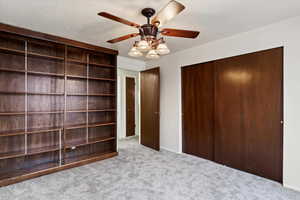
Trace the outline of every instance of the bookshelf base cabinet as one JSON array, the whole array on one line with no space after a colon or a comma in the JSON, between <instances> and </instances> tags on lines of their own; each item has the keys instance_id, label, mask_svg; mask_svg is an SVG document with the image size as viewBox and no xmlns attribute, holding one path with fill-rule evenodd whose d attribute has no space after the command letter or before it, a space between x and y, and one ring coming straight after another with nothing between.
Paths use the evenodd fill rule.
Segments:
<instances>
[{"instance_id":1,"label":"bookshelf base cabinet","mask_svg":"<svg viewBox=\"0 0 300 200\"><path fill-rule=\"evenodd\" d=\"M116 147L116 111L117 88L116 81L117 51L111 50L59 37L23 29L0 23L0 187L70 168L113 157L118 155Z\"/></svg>"}]
</instances>

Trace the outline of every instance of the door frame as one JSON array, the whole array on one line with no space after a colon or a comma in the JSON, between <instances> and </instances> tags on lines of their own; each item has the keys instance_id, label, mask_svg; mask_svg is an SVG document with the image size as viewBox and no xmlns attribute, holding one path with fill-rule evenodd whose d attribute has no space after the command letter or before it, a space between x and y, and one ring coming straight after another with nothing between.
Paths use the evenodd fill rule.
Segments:
<instances>
[{"instance_id":1,"label":"door frame","mask_svg":"<svg viewBox=\"0 0 300 200\"><path fill-rule=\"evenodd\" d=\"M136 110L135 115L136 126L137 126L136 130L136 135L140 135L140 72L138 71L134 71L121 68L118 68L117 83L118 90L117 101L117 115L116 117L118 122L117 129L117 152L119 148L119 139L126 139L126 86L126 77L133 78L135 79L135 86L136 96L135 101L136 99L135 105L136 103L135 110ZM135 72L133 73L130 72Z\"/></svg>"},{"instance_id":2,"label":"door frame","mask_svg":"<svg viewBox=\"0 0 300 200\"><path fill-rule=\"evenodd\" d=\"M124 90L123 101L124 103L123 112L124 110L123 115L124 122L123 120L124 134L125 138L135 137L135 136L139 135L139 124L138 126L139 120L139 112L138 114L139 106L138 108L139 104L138 105L139 92L137 86L137 81L138 81L136 76L131 75L127 75L125 76L124 77ZM134 80L134 84L135 98L134 102L135 106L134 110L135 114L135 135L133 136L129 136L127 137L127 103L126 99L127 91L127 84L126 79L128 78L133 78Z\"/></svg>"}]
</instances>

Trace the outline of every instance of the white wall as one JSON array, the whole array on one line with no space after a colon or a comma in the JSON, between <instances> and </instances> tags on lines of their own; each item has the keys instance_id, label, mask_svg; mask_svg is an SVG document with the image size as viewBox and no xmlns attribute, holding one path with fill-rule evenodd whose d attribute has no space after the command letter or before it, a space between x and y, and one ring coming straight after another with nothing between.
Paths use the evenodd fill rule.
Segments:
<instances>
[{"instance_id":1,"label":"white wall","mask_svg":"<svg viewBox=\"0 0 300 200\"><path fill-rule=\"evenodd\" d=\"M118 68L125 69L133 71L141 71L145 69L145 62L141 60L133 59L127 57L119 56L117 58Z\"/></svg>"},{"instance_id":2,"label":"white wall","mask_svg":"<svg viewBox=\"0 0 300 200\"><path fill-rule=\"evenodd\" d=\"M144 70L145 68L145 62L137 60L124 57L118 56L118 68L117 75L118 93L117 108L118 112L117 117L118 122L117 127L117 134L119 139L121 138L125 138L126 136L126 77L130 77L135 78L136 87L135 88L136 97L135 101L136 103L135 112L136 130L136 135L139 135L140 125L140 109L139 104L140 106L139 100L140 100L139 96L140 92L140 80L139 71Z\"/></svg>"},{"instance_id":3,"label":"white wall","mask_svg":"<svg viewBox=\"0 0 300 200\"><path fill-rule=\"evenodd\" d=\"M146 63L147 68L161 66L161 122L160 126L161 138L161 147L167 149L177 152L182 152L181 145L181 82L180 67L186 65L195 64L227 57L234 56L257 51L277 47L284 46L284 117L285 121L284 130L284 186L300 190L300 120L299 120L300 106L300 17L297 17L248 32L205 44L200 46L163 57L159 60Z\"/></svg>"}]
</instances>

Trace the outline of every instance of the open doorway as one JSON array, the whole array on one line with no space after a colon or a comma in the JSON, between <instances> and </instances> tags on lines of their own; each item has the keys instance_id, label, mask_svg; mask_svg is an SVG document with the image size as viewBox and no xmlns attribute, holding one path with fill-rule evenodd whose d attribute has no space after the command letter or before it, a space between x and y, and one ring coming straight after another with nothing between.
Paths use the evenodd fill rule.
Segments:
<instances>
[{"instance_id":1,"label":"open doorway","mask_svg":"<svg viewBox=\"0 0 300 200\"><path fill-rule=\"evenodd\" d=\"M118 133L118 147L126 141L130 140L138 144L140 140L139 135L140 137L140 112L139 108L140 94L140 72L136 71L128 70L119 68L118 71L118 125L117 129Z\"/></svg>"},{"instance_id":2,"label":"open doorway","mask_svg":"<svg viewBox=\"0 0 300 200\"><path fill-rule=\"evenodd\" d=\"M132 71L119 68L118 71L118 122L117 130L118 138L118 149L122 148L126 148L126 145L141 144L152 149L159 150L160 143L159 138L159 130L160 108L159 104L160 100L160 88L159 67L138 72L140 71Z\"/></svg>"}]
</instances>

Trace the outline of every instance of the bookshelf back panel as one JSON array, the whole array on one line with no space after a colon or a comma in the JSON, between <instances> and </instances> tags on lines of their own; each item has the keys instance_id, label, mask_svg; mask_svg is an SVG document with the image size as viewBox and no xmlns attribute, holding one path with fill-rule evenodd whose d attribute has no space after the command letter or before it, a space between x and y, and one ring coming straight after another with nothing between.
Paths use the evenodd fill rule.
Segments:
<instances>
[{"instance_id":1,"label":"bookshelf back panel","mask_svg":"<svg viewBox=\"0 0 300 200\"><path fill-rule=\"evenodd\" d=\"M90 152L91 154L95 154L97 153L101 154L109 152L113 152L114 150L114 145L115 141L112 140L112 141L103 142L90 145Z\"/></svg>"},{"instance_id":2,"label":"bookshelf back panel","mask_svg":"<svg viewBox=\"0 0 300 200\"><path fill-rule=\"evenodd\" d=\"M64 96L57 95L59 96L53 95L54 96L48 95L29 95L28 98L28 111L31 112L40 112L45 111L43 112L54 111L63 111L64 109Z\"/></svg>"},{"instance_id":3,"label":"bookshelf back panel","mask_svg":"<svg viewBox=\"0 0 300 200\"><path fill-rule=\"evenodd\" d=\"M64 45L59 45L54 43L41 41L42 40L30 40L28 43L28 52L38 53L39 54L52 56L64 58Z\"/></svg>"},{"instance_id":4,"label":"bookshelf back panel","mask_svg":"<svg viewBox=\"0 0 300 200\"><path fill-rule=\"evenodd\" d=\"M0 116L0 133L23 130L25 129L25 116L23 115L17 115L15 116Z\"/></svg>"},{"instance_id":5,"label":"bookshelf back panel","mask_svg":"<svg viewBox=\"0 0 300 200\"><path fill-rule=\"evenodd\" d=\"M73 60L84 62L87 62L87 52L84 50L79 48L73 47L69 47L68 45L67 52L67 58Z\"/></svg>"},{"instance_id":6,"label":"bookshelf back panel","mask_svg":"<svg viewBox=\"0 0 300 200\"><path fill-rule=\"evenodd\" d=\"M60 77L43 76L33 75L28 75L28 92L39 93L64 93L64 79Z\"/></svg>"},{"instance_id":7,"label":"bookshelf back panel","mask_svg":"<svg viewBox=\"0 0 300 200\"><path fill-rule=\"evenodd\" d=\"M28 57L28 71L39 72L51 73L58 74L64 74L64 62L56 60L47 59L38 57Z\"/></svg>"},{"instance_id":8,"label":"bookshelf back panel","mask_svg":"<svg viewBox=\"0 0 300 200\"><path fill-rule=\"evenodd\" d=\"M101 127L97 127L89 128L89 139L101 138L105 138L114 137L115 135L114 133L115 129L114 131L114 126L105 126Z\"/></svg>"},{"instance_id":9,"label":"bookshelf back panel","mask_svg":"<svg viewBox=\"0 0 300 200\"><path fill-rule=\"evenodd\" d=\"M113 82L105 81L93 80L89 80L89 94L97 93L104 94L113 94L115 90L115 83Z\"/></svg>"},{"instance_id":10,"label":"bookshelf back panel","mask_svg":"<svg viewBox=\"0 0 300 200\"><path fill-rule=\"evenodd\" d=\"M25 92L25 75L21 73L15 73L0 71L0 89L1 91L10 92Z\"/></svg>"},{"instance_id":11,"label":"bookshelf back panel","mask_svg":"<svg viewBox=\"0 0 300 200\"><path fill-rule=\"evenodd\" d=\"M34 115L28 115L28 129L44 129L61 127L63 126L63 122L64 118L63 114L36 114Z\"/></svg>"},{"instance_id":12,"label":"bookshelf back panel","mask_svg":"<svg viewBox=\"0 0 300 200\"><path fill-rule=\"evenodd\" d=\"M59 146L59 132L57 131L52 131L54 132L40 133L32 134L28 135L27 140L27 148L29 149L33 149L47 147L52 147Z\"/></svg>"},{"instance_id":13,"label":"bookshelf back panel","mask_svg":"<svg viewBox=\"0 0 300 200\"><path fill-rule=\"evenodd\" d=\"M90 65L89 68L89 77L98 78L108 78L113 79L117 78L115 76L115 70L117 69L113 68L104 68L97 66Z\"/></svg>"},{"instance_id":14,"label":"bookshelf back panel","mask_svg":"<svg viewBox=\"0 0 300 200\"><path fill-rule=\"evenodd\" d=\"M67 146L73 146L71 145L81 144L86 142L87 132L87 128L78 128L80 129L76 129L66 130L66 142Z\"/></svg>"},{"instance_id":15,"label":"bookshelf back panel","mask_svg":"<svg viewBox=\"0 0 300 200\"><path fill-rule=\"evenodd\" d=\"M89 113L88 120L89 124L108 123L115 122L115 113L113 112L92 112L94 113Z\"/></svg>"},{"instance_id":16,"label":"bookshelf back panel","mask_svg":"<svg viewBox=\"0 0 300 200\"><path fill-rule=\"evenodd\" d=\"M85 79L69 78L68 77L67 84L67 93L70 94L86 94L87 92L87 81Z\"/></svg>"},{"instance_id":17,"label":"bookshelf back panel","mask_svg":"<svg viewBox=\"0 0 300 200\"><path fill-rule=\"evenodd\" d=\"M25 95L21 95L7 94L0 94L0 113L5 112L24 112L25 110Z\"/></svg>"},{"instance_id":18,"label":"bookshelf back panel","mask_svg":"<svg viewBox=\"0 0 300 200\"><path fill-rule=\"evenodd\" d=\"M66 71L67 75L79 76L83 76L86 77L87 75L87 69L86 64L74 63L71 62L67 63L67 66Z\"/></svg>"},{"instance_id":19,"label":"bookshelf back panel","mask_svg":"<svg viewBox=\"0 0 300 200\"><path fill-rule=\"evenodd\" d=\"M25 56L23 55L14 54L4 53L0 51L0 68L4 68L20 70L25 70Z\"/></svg>"},{"instance_id":20,"label":"bookshelf back panel","mask_svg":"<svg viewBox=\"0 0 300 200\"><path fill-rule=\"evenodd\" d=\"M26 169L31 169L36 167L37 166L44 164L55 163L59 163L59 151L54 151L56 152L49 152L43 153L27 156L25 158L25 162L23 164L23 168Z\"/></svg>"},{"instance_id":21,"label":"bookshelf back panel","mask_svg":"<svg viewBox=\"0 0 300 200\"><path fill-rule=\"evenodd\" d=\"M15 171L16 170L21 169L23 167L25 159L25 157L18 157L16 158L12 158L0 160L0 179L4 179L9 177L11 176L10 173L14 173Z\"/></svg>"},{"instance_id":22,"label":"bookshelf back panel","mask_svg":"<svg viewBox=\"0 0 300 200\"><path fill-rule=\"evenodd\" d=\"M113 56L108 54L102 53L90 53L89 57L89 61L90 63L103 64L111 65L115 64L113 62Z\"/></svg>"},{"instance_id":23,"label":"bookshelf back panel","mask_svg":"<svg viewBox=\"0 0 300 200\"><path fill-rule=\"evenodd\" d=\"M82 112L78 112L80 113L67 113L66 126L72 126L85 125L86 123L86 113Z\"/></svg>"},{"instance_id":24,"label":"bookshelf back panel","mask_svg":"<svg viewBox=\"0 0 300 200\"><path fill-rule=\"evenodd\" d=\"M95 110L110 109L114 109L115 107L115 97L103 97L91 96L93 97L89 97L89 109L91 110Z\"/></svg>"},{"instance_id":25,"label":"bookshelf back panel","mask_svg":"<svg viewBox=\"0 0 300 200\"><path fill-rule=\"evenodd\" d=\"M90 153L90 146L88 145L84 146L81 146L77 147L74 149L69 148L69 149L66 150L66 154L65 159L67 159L79 157L87 155L91 154Z\"/></svg>"},{"instance_id":26,"label":"bookshelf back panel","mask_svg":"<svg viewBox=\"0 0 300 200\"><path fill-rule=\"evenodd\" d=\"M19 39L16 39L12 36L8 36L4 34L0 34L0 47L9 48L7 49L12 49L16 50L25 51L25 42Z\"/></svg>"},{"instance_id":27,"label":"bookshelf back panel","mask_svg":"<svg viewBox=\"0 0 300 200\"><path fill-rule=\"evenodd\" d=\"M1 159L1 155L9 153L18 152L25 152L25 136L23 135L16 135L18 136L6 137L1 137L0 140L0 157Z\"/></svg>"},{"instance_id":28,"label":"bookshelf back panel","mask_svg":"<svg viewBox=\"0 0 300 200\"><path fill-rule=\"evenodd\" d=\"M67 109L68 111L81 110L86 110L87 101L87 97L85 96L68 96L67 99Z\"/></svg>"}]
</instances>

